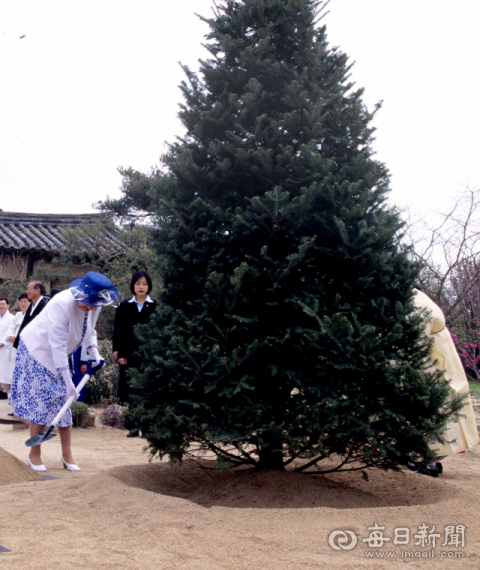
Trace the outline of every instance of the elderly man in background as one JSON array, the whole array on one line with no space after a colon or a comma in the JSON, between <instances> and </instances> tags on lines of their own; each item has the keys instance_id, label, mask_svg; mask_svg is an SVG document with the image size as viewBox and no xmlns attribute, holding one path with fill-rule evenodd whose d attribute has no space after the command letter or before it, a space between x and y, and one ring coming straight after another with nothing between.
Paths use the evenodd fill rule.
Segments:
<instances>
[{"instance_id":1,"label":"elderly man in background","mask_svg":"<svg viewBox=\"0 0 480 570\"><path fill-rule=\"evenodd\" d=\"M12 333L14 316L9 311L9 301L3 297L0 300L0 391L0 399L6 399L10 384L6 382L8 374L9 351L12 345L10 338Z\"/></svg>"},{"instance_id":2,"label":"elderly man in background","mask_svg":"<svg viewBox=\"0 0 480 570\"><path fill-rule=\"evenodd\" d=\"M33 281L28 284L26 293L29 301L31 303L25 314L21 325L19 331L13 344L14 348L17 349L22 331L32 320L36 318L45 307L48 301L43 296L45 290L43 284L39 281Z\"/></svg>"}]
</instances>

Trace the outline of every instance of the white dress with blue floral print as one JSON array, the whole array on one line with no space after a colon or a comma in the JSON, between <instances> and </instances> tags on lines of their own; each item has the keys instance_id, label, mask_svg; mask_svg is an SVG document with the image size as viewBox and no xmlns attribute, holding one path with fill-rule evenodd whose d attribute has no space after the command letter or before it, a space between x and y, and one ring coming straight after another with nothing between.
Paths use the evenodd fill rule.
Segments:
<instances>
[{"instance_id":1,"label":"white dress with blue floral print","mask_svg":"<svg viewBox=\"0 0 480 570\"><path fill-rule=\"evenodd\" d=\"M30 355L23 341L20 340L17 352L10 395L10 404L14 406L15 414L36 424L45 426L50 425L66 401L67 395L65 384L61 373L54 375ZM67 427L72 425L72 419L71 410L69 409L59 422L58 427Z\"/></svg>"}]
</instances>

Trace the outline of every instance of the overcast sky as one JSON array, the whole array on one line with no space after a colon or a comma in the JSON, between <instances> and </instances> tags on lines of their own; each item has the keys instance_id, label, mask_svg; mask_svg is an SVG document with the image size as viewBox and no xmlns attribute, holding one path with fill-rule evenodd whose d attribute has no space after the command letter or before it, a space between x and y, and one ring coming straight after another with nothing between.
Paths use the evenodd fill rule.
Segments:
<instances>
[{"instance_id":1,"label":"overcast sky","mask_svg":"<svg viewBox=\"0 0 480 570\"><path fill-rule=\"evenodd\" d=\"M181 96L178 87L183 77L179 61L196 70L198 59L208 57L201 44L209 28L193 12L210 17L212 0L0 0L0 207L5 211L41 213L87 213L93 211L91 204L108 196L120 197L118 166L129 166L148 172L165 150L164 143L183 133L183 128L176 116ZM377 156L391 171L391 203L401 206L416 205L427 212L454 197L465 186L480 187L480 115L478 108L480 81L480 1L460 0L454 3L444 0L331 0L324 20L330 44L340 47L355 63L352 73L358 87L365 87L364 101L371 109L376 101L385 101L375 119Z\"/></svg>"}]
</instances>

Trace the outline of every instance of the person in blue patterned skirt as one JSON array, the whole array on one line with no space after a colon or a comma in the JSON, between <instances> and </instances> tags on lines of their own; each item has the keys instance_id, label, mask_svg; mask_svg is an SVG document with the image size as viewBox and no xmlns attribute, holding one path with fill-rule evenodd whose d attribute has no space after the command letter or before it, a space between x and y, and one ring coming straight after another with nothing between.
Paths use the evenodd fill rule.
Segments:
<instances>
[{"instance_id":1,"label":"person in blue patterned skirt","mask_svg":"<svg viewBox=\"0 0 480 570\"><path fill-rule=\"evenodd\" d=\"M13 376L9 403L13 406L15 415L30 421L30 437L44 432L45 426L50 425L68 398L73 395L77 398L78 394L71 377L68 359L82 344L92 360L92 367L100 365L101 358L97 346L97 338L95 327L101 307L112 303L119 295L118 289L112 285L108 278L97 272L88 272L84 278L77 279L71 283L70 288L57 294L34 321L21 332ZM62 418L58 424L62 450L61 462L66 469L76 471L81 470L74 462L71 449L71 435L72 417L70 409ZM35 471L47 471L41 460L41 445L32 447L26 463Z\"/></svg>"}]
</instances>

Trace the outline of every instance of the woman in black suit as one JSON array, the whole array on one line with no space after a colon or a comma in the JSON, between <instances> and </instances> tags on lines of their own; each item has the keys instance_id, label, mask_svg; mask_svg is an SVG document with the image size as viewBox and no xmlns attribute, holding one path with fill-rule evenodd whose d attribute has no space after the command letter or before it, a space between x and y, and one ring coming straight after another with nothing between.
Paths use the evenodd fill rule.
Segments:
<instances>
[{"instance_id":1,"label":"woman in black suit","mask_svg":"<svg viewBox=\"0 0 480 570\"><path fill-rule=\"evenodd\" d=\"M135 354L141 344L134 334L134 326L138 324L146 324L157 305L157 301L151 299L149 295L152 289L152 279L146 271L137 271L131 278L130 289L134 296L130 299L122 301L116 310L113 337L113 357L120 365L118 396L120 403L124 404L128 403L131 390L128 383L127 372L129 368L140 368L142 362L139 356ZM139 435L139 428L130 429L128 437L134 437Z\"/></svg>"}]
</instances>

